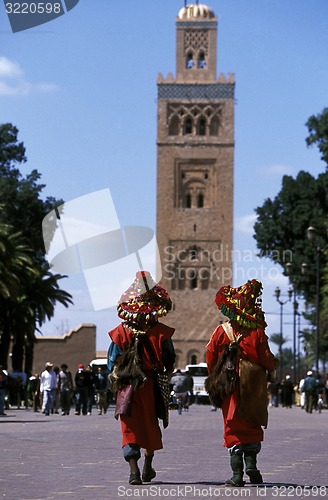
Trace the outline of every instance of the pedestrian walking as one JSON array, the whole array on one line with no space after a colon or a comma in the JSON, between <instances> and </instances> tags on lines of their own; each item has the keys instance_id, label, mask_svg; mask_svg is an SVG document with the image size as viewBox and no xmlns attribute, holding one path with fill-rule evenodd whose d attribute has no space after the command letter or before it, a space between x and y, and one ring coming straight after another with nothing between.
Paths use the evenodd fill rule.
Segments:
<instances>
[{"instance_id":1,"label":"pedestrian walking","mask_svg":"<svg viewBox=\"0 0 328 500\"><path fill-rule=\"evenodd\" d=\"M292 408L293 403L294 387L294 386L290 378L290 375L286 375L281 387L282 395L282 406L286 408Z\"/></svg>"},{"instance_id":2,"label":"pedestrian walking","mask_svg":"<svg viewBox=\"0 0 328 500\"><path fill-rule=\"evenodd\" d=\"M302 390L305 394L305 408L306 412L311 413L313 412L313 410L315 403L316 396L317 382L315 378L313 376L313 371L309 370L302 386Z\"/></svg>"},{"instance_id":3,"label":"pedestrian walking","mask_svg":"<svg viewBox=\"0 0 328 500\"><path fill-rule=\"evenodd\" d=\"M57 380L57 385L54 392L54 402L53 406L52 413L59 414L60 402L60 397L58 387L58 378L60 370L61 369L57 366L54 366L53 370L56 374Z\"/></svg>"},{"instance_id":4,"label":"pedestrian walking","mask_svg":"<svg viewBox=\"0 0 328 500\"><path fill-rule=\"evenodd\" d=\"M87 397L87 414L89 417L92 413L92 409L95 401L95 396L94 377L94 373L92 369L91 365L87 365L86 368L87 380L88 384Z\"/></svg>"},{"instance_id":5,"label":"pedestrian walking","mask_svg":"<svg viewBox=\"0 0 328 500\"><path fill-rule=\"evenodd\" d=\"M323 394L320 393L318 397L317 405L317 409L320 414L323 408L324 403L323 400Z\"/></svg>"},{"instance_id":6,"label":"pedestrian walking","mask_svg":"<svg viewBox=\"0 0 328 500\"><path fill-rule=\"evenodd\" d=\"M89 373L85 369L83 364L79 364L78 369L75 375L76 398L75 411L75 415L80 415L82 410L82 415L87 415L88 396L89 392L90 378Z\"/></svg>"},{"instance_id":7,"label":"pedestrian walking","mask_svg":"<svg viewBox=\"0 0 328 500\"><path fill-rule=\"evenodd\" d=\"M61 416L70 415L71 401L73 386L73 382L72 375L70 371L68 371L68 366L65 362L60 367L61 369L58 375L58 388L62 413L61 412Z\"/></svg>"},{"instance_id":8,"label":"pedestrian walking","mask_svg":"<svg viewBox=\"0 0 328 500\"><path fill-rule=\"evenodd\" d=\"M218 292L215 299L218 308L229 320L215 329L206 348L206 360L210 375L205 387L212 389L220 400L217 405L221 405L224 422L224 440L223 445L228 448L233 476L225 482L227 486L243 486L244 458L247 474L252 484L261 484L263 480L260 472L257 468L257 456L261 449L261 443L264 438L262 426L266 427L268 422L267 371L272 372L278 364L269 348L268 339L264 332L266 325L263 311L257 301L261 293L262 283L254 279L236 289L224 285ZM214 384L210 387L207 383Z\"/></svg>"},{"instance_id":9,"label":"pedestrian walking","mask_svg":"<svg viewBox=\"0 0 328 500\"><path fill-rule=\"evenodd\" d=\"M299 383L299 389L300 399L300 403L301 409L305 409L305 395L304 388L303 390L305 378L302 378Z\"/></svg>"},{"instance_id":10,"label":"pedestrian walking","mask_svg":"<svg viewBox=\"0 0 328 500\"><path fill-rule=\"evenodd\" d=\"M40 397L40 377L39 373L36 373L30 377L29 380L29 391L32 401L32 405L34 413L39 411L41 398Z\"/></svg>"},{"instance_id":11,"label":"pedestrian walking","mask_svg":"<svg viewBox=\"0 0 328 500\"><path fill-rule=\"evenodd\" d=\"M276 381L271 381L268 386L269 398L269 406L272 407L278 407L279 403L279 392L280 384Z\"/></svg>"},{"instance_id":12,"label":"pedestrian walking","mask_svg":"<svg viewBox=\"0 0 328 500\"><path fill-rule=\"evenodd\" d=\"M6 416L6 413L4 412L5 404L5 398L7 390L8 381L8 377L7 373L3 368L3 366L0 366L0 416Z\"/></svg>"},{"instance_id":13,"label":"pedestrian walking","mask_svg":"<svg viewBox=\"0 0 328 500\"><path fill-rule=\"evenodd\" d=\"M99 415L106 414L108 405L107 399L107 395L109 386L109 381L107 376L99 365L97 373L94 377L94 388L96 395L96 401L98 413Z\"/></svg>"},{"instance_id":14,"label":"pedestrian walking","mask_svg":"<svg viewBox=\"0 0 328 500\"><path fill-rule=\"evenodd\" d=\"M47 362L45 366L45 370L41 373L40 380L40 392L42 393L43 397L44 412L46 416L49 416L51 411L53 410L54 400L54 395L57 385L57 378L56 374L53 370L53 365L51 362Z\"/></svg>"},{"instance_id":15,"label":"pedestrian walking","mask_svg":"<svg viewBox=\"0 0 328 500\"><path fill-rule=\"evenodd\" d=\"M159 322L159 318L166 315L170 311L172 304L167 292L155 282L147 271L140 271L132 284L120 298L118 306L118 316L124 321L108 333L112 341L109 350L108 357L109 361L108 366L110 370L118 368L118 364L130 356L133 361L127 371L126 377L129 382L125 387L118 391L115 414L116 418L120 417L122 436L123 457L129 463L130 469L129 483L134 485L149 482L156 476L156 472L152 465L154 452L163 447L161 430L158 421L159 414L156 407L155 395L156 373L166 371L169 375L173 369L175 354L171 338L175 330ZM145 450L144 463L141 477L138 462L141 456L141 448Z\"/></svg>"},{"instance_id":16,"label":"pedestrian walking","mask_svg":"<svg viewBox=\"0 0 328 500\"><path fill-rule=\"evenodd\" d=\"M188 375L182 373L179 368L172 376L170 380L170 389L172 386L172 389L178 402L180 401L180 404L178 405L179 413L182 414L182 408L188 407L188 393L192 388L192 381L191 377L187 376Z\"/></svg>"}]
</instances>

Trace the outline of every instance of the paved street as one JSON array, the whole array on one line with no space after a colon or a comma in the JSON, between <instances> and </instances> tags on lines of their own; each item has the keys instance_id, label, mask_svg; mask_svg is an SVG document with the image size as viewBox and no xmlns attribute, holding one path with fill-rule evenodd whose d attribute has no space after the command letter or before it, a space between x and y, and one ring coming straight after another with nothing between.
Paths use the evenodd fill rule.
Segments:
<instances>
[{"instance_id":1,"label":"paved street","mask_svg":"<svg viewBox=\"0 0 328 500\"><path fill-rule=\"evenodd\" d=\"M128 466L122 458L120 446L120 426L113 416L113 406L106 415L98 416L95 408L92 416L57 415L47 416L28 410L6 410L7 416L0 418L1 460L0 473L0 497L9 500L41 500L64 499L95 500L123 498L186 498L263 497L328 498L327 452L328 442L328 412L308 414L300 409L270 408L270 419L259 461L265 484L259 488L248 483L244 488L226 488L223 482L231 476L228 453L222 446L222 419L220 411L211 412L209 406L194 406L180 416L177 412L170 412L170 426L164 432L164 450L158 451L153 462L158 474L153 483L130 487L128 483Z\"/></svg>"}]
</instances>

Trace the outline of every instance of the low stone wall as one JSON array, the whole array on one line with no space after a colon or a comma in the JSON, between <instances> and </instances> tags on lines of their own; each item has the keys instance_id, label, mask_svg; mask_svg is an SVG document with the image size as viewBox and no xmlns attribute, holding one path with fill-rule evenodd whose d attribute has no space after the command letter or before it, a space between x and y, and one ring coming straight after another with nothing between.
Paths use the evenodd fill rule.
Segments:
<instances>
[{"instance_id":1,"label":"low stone wall","mask_svg":"<svg viewBox=\"0 0 328 500\"><path fill-rule=\"evenodd\" d=\"M55 366L59 366L63 363L67 364L73 376L77 370L78 365L81 363L86 366L92 360L96 358L96 325L92 324L82 324L71 330L66 334L62 336L56 336L48 337L37 336L37 341L34 348L34 354L33 373L40 373L44 370L46 361L52 362Z\"/></svg>"}]
</instances>

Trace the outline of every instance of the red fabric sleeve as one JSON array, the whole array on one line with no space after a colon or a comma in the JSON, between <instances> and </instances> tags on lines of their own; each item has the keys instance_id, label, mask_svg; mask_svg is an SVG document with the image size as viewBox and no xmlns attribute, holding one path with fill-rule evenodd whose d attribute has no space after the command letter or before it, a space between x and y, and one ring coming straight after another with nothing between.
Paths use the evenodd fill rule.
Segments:
<instances>
[{"instance_id":1,"label":"red fabric sleeve","mask_svg":"<svg viewBox=\"0 0 328 500\"><path fill-rule=\"evenodd\" d=\"M222 326L220 324L214 331L206 347L206 361L208 368L210 374L213 368L216 363L219 356L223 350L225 345L229 343L229 340Z\"/></svg>"}]
</instances>

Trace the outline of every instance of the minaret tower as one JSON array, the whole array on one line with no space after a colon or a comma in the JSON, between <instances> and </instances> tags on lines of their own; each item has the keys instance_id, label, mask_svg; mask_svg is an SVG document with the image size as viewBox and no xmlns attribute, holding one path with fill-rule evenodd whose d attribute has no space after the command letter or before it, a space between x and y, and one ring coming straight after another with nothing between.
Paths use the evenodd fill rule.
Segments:
<instances>
[{"instance_id":1,"label":"minaret tower","mask_svg":"<svg viewBox=\"0 0 328 500\"><path fill-rule=\"evenodd\" d=\"M176 79L170 73L165 80L160 73L158 77L157 183L157 239L161 256L162 274L162 283L169 292L174 304L174 310L166 320L176 328L175 343L178 367L184 368L186 364L204 362L205 346L214 328L222 320L214 302L216 292L222 284L232 284L232 261L233 175L234 136L234 76L216 75L217 49L217 17L209 7L198 3L188 5L186 1L176 19Z\"/></svg>"}]
</instances>

